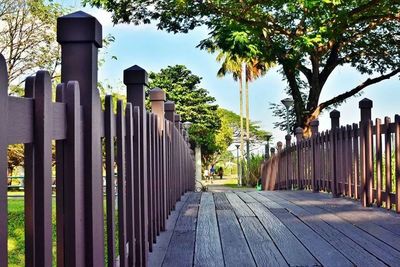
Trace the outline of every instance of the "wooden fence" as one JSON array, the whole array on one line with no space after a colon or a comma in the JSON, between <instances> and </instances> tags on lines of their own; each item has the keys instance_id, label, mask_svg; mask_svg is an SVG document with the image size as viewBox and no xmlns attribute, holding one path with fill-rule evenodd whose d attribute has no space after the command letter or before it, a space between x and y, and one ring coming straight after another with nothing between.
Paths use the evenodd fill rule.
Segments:
<instances>
[{"instance_id":1,"label":"wooden fence","mask_svg":"<svg viewBox=\"0 0 400 267\"><path fill-rule=\"evenodd\" d=\"M160 89L150 90L151 112L145 109L145 92L147 84L147 72L140 67L134 66L124 71L124 82L127 87L127 105L119 101L114 108L112 96L106 96L103 111L97 87L97 55L102 43L102 26L96 19L82 12L77 12L58 19L58 40L62 49L61 83L56 88L56 102L52 102L52 87L49 72L39 71L35 76L27 78L25 84L25 97L9 97L7 89L7 69L4 58L0 57L0 162L0 171L3 178L0 184L0 266L8 266L7 241L8 237L7 204L7 147L11 144L23 143L25 147L25 265L42 267L53 266L52 255L53 246L52 233L52 205L56 205L56 231L57 235L56 256L58 266L104 266L106 257L109 266L147 266L147 256L161 231L165 230L166 221L175 204L186 191L194 189L194 164L192 152L173 102L165 101L165 93ZM52 144L55 140L56 166L56 192L55 203L52 196ZM105 177L105 190L103 190L103 173Z\"/></svg>"},{"instance_id":2,"label":"wooden fence","mask_svg":"<svg viewBox=\"0 0 400 267\"><path fill-rule=\"evenodd\" d=\"M263 188L267 190L298 189L307 189L316 192L322 191L331 192L334 197L343 196L361 200L363 206L369 206L373 205L380 206L400 212L400 116L396 115L393 123L388 116L382 121L381 119L371 120L372 101L364 98L359 104L361 118L359 123L343 126L339 124L340 113L336 109L330 113L331 123L331 129L323 132L318 131L319 121L311 122L312 134L311 138L303 138L303 131L300 127L296 129L296 143L292 143L290 134L286 136L286 144L285 149L280 141L277 145L278 153L265 162L262 167Z\"/></svg>"}]
</instances>

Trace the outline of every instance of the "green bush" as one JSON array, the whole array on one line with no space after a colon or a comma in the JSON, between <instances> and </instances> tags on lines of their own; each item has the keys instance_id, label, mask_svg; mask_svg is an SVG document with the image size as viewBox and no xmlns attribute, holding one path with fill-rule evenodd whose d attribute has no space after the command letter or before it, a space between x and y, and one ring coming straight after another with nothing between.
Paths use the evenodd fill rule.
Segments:
<instances>
[{"instance_id":1,"label":"green bush","mask_svg":"<svg viewBox=\"0 0 400 267\"><path fill-rule=\"evenodd\" d=\"M257 184L258 180L261 175L260 168L261 164L264 160L263 156L259 155L251 155L249 164L246 163L248 162L243 162L244 170L243 180L243 184L244 184L251 187L255 187ZM249 167L249 171L247 171L248 166Z\"/></svg>"}]
</instances>

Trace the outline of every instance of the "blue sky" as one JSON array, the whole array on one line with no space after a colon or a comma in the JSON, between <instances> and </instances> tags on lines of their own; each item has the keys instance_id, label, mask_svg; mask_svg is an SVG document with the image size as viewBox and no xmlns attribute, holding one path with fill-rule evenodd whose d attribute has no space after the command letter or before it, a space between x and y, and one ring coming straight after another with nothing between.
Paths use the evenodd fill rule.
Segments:
<instances>
[{"instance_id":1,"label":"blue sky","mask_svg":"<svg viewBox=\"0 0 400 267\"><path fill-rule=\"evenodd\" d=\"M118 25L114 26L111 22L111 17L107 12L100 10L80 7L80 1L75 0L58 1L73 7L74 10L83 10L98 18L103 26L103 35L112 34L116 40L109 48L107 59L99 74L99 79L121 86L122 74L124 69L136 64L144 68L148 71L157 71L169 65L184 64L195 74L203 77L202 86L209 90L210 94L215 97L220 106L239 113L239 95L238 84L229 76L222 78L215 77L219 66L215 59L215 55L210 54L195 47L199 41L207 37L207 29L199 28L187 34L172 34L157 30L154 25ZM269 71L266 76L256 81L250 85L250 116L252 120L260 121L262 128L272 132L276 141L283 141L285 133L273 128L273 122L276 120L269 109L269 102L279 103L281 99L287 97L282 90L287 86L276 68ZM362 98L366 97L374 101L374 107L372 113L373 118L388 116L393 118L400 108L396 100L400 98L400 84L398 76L366 88L362 96L350 99L338 108L341 113L341 124L349 124L359 121L359 114L358 103ZM324 88L321 97L322 102L342 92L349 90L366 80L368 76L363 76L349 66L335 69ZM329 128L330 123L329 114L323 114L320 118L320 129L324 130ZM111 55L116 56L117 60L109 59Z\"/></svg>"}]
</instances>

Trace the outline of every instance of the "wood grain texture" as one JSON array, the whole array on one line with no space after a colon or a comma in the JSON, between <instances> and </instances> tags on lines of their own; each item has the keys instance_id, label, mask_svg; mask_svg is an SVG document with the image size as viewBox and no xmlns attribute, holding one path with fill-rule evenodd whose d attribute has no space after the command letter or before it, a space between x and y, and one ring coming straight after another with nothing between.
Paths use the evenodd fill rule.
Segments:
<instances>
[{"instance_id":1,"label":"wood grain texture","mask_svg":"<svg viewBox=\"0 0 400 267\"><path fill-rule=\"evenodd\" d=\"M226 193L220 192L216 192L218 193L213 193L214 201L216 210L232 210L232 207L227 198L225 194Z\"/></svg>"},{"instance_id":2,"label":"wood grain texture","mask_svg":"<svg viewBox=\"0 0 400 267\"><path fill-rule=\"evenodd\" d=\"M249 266L256 266L252 255L240 226L238 222L234 212L230 210L217 210L218 225L220 232L220 236L224 258L225 266L236 266L240 267Z\"/></svg>"},{"instance_id":3,"label":"wood grain texture","mask_svg":"<svg viewBox=\"0 0 400 267\"><path fill-rule=\"evenodd\" d=\"M267 232L263 227L259 220L255 217L240 217L239 221L252 253L255 260L257 266L289 266Z\"/></svg>"},{"instance_id":4,"label":"wood grain texture","mask_svg":"<svg viewBox=\"0 0 400 267\"><path fill-rule=\"evenodd\" d=\"M282 208L280 209L275 208L270 210L298 239L311 253L323 266L353 266L353 263L346 258L330 244L299 219L291 213L278 204ZM268 199L269 202L274 202L270 199Z\"/></svg>"},{"instance_id":5,"label":"wood grain texture","mask_svg":"<svg viewBox=\"0 0 400 267\"><path fill-rule=\"evenodd\" d=\"M319 263L307 250L299 241L280 220L267 209L260 203L249 203L249 206L256 215L264 227L270 235L272 239L285 258L289 265L298 266L310 266L319 265Z\"/></svg>"},{"instance_id":6,"label":"wood grain texture","mask_svg":"<svg viewBox=\"0 0 400 267\"><path fill-rule=\"evenodd\" d=\"M358 266L384 266L384 263L380 261L375 257L366 251L350 238L345 235L320 218L316 215L314 215L301 207L294 204L289 201L282 198L279 198L268 193L268 197L269 197L287 209L306 224L338 250L347 258L353 263ZM275 194L286 198L286 196L279 193Z\"/></svg>"},{"instance_id":7,"label":"wood grain texture","mask_svg":"<svg viewBox=\"0 0 400 267\"><path fill-rule=\"evenodd\" d=\"M195 246L196 231L196 227L199 205L201 194L199 193L191 193L188 197L181 210L173 231L172 237L169 245L163 262L163 266L193 266L193 257Z\"/></svg>"},{"instance_id":8,"label":"wood grain texture","mask_svg":"<svg viewBox=\"0 0 400 267\"><path fill-rule=\"evenodd\" d=\"M244 203L242 199L238 198L240 197L234 193L230 192L225 193L225 194L230 203L233 208L233 209L238 217L247 216L254 216L254 214L246 204L247 203Z\"/></svg>"},{"instance_id":9,"label":"wood grain texture","mask_svg":"<svg viewBox=\"0 0 400 267\"><path fill-rule=\"evenodd\" d=\"M149 261L148 265L153 267L157 267L162 266L162 264L166 255L173 233L176 223L180 215L180 213L188 198L192 192L182 196L181 201L176 204L176 209L171 214L169 218L166 223L166 230L160 234L157 238L157 242L153 247L153 251L149 255Z\"/></svg>"},{"instance_id":10,"label":"wood grain texture","mask_svg":"<svg viewBox=\"0 0 400 267\"><path fill-rule=\"evenodd\" d=\"M319 207L316 206L314 201L304 198L296 196L295 198L291 196L287 198L296 204L302 203L304 209L312 214L317 216L342 233L348 237L371 254L378 258L385 263L391 266L398 264L400 261L400 252L394 249L390 246L365 232L359 228L337 216L334 214L327 212Z\"/></svg>"},{"instance_id":11,"label":"wood grain texture","mask_svg":"<svg viewBox=\"0 0 400 267\"><path fill-rule=\"evenodd\" d=\"M222 250L220 241L218 228L213 197L211 193L203 193L201 199L196 234L196 240L194 262L194 266L223 266L224 264Z\"/></svg>"}]
</instances>

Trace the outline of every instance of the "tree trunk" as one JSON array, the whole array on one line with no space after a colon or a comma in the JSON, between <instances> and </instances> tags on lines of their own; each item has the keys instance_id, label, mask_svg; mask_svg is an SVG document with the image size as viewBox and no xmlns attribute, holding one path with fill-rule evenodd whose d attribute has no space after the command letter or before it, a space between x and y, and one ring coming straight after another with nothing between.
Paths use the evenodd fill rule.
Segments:
<instances>
[{"instance_id":1,"label":"tree trunk","mask_svg":"<svg viewBox=\"0 0 400 267\"><path fill-rule=\"evenodd\" d=\"M243 119L243 90L242 77L242 73L240 73L239 83L240 95L240 148L241 156L240 154L241 162L243 162L244 150L244 138Z\"/></svg>"},{"instance_id":2,"label":"tree trunk","mask_svg":"<svg viewBox=\"0 0 400 267\"><path fill-rule=\"evenodd\" d=\"M249 173L250 163L250 148L249 144L250 140L250 133L249 124L250 120L249 111L249 79L248 75L247 64L245 66L246 69L245 70L246 77L245 78L245 87L246 115L246 146L247 158L246 156L247 164L247 173L246 171L247 176L246 178L248 182L250 177L249 178L250 171Z\"/></svg>"}]
</instances>

